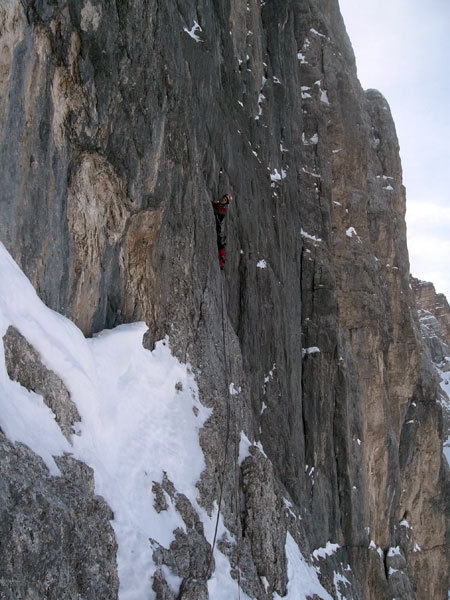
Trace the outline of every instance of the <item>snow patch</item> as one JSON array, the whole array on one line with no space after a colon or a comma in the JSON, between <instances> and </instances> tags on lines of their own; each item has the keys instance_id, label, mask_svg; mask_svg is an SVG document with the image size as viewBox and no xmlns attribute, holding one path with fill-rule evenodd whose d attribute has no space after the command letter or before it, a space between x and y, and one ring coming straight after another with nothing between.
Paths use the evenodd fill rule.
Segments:
<instances>
[{"instance_id":1,"label":"snow patch","mask_svg":"<svg viewBox=\"0 0 450 600\"><path fill-rule=\"evenodd\" d=\"M315 133L314 135L309 138L308 139L303 131L302 136L302 141L303 145L317 145L319 140L319 137L318 133Z\"/></svg>"},{"instance_id":2,"label":"snow patch","mask_svg":"<svg viewBox=\"0 0 450 600\"><path fill-rule=\"evenodd\" d=\"M347 596L342 594L340 588L342 586L346 587L351 585L349 581L345 576L338 572L334 572L333 580L333 584L335 589L336 595L336 600L347 600ZM350 570L350 567L347 568Z\"/></svg>"},{"instance_id":3,"label":"snow patch","mask_svg":"<svg viewBox=\"0 0 450 600\"><path fill-rule=\"evenodd\" d=\"M305 357L303 356L319 353L322 351L316 346L311 346L313 347L303 348L302 349L302 356Z\"/></svg>"},{"instance_id":4,"label":"snow patch","mask_svg":"<svg viewBox=\"0 0 450 600\"><path fill-rule=\"evenodd\" d=\"M263 110L262 107L263 102L267 99L266 98L264 95L265 94L260 93L258 99L258 113L255 117L255 120L259 120L259 119L262 115Z\"/></svg>"},{"instance_id":5,"label":"snow patch","mask_svg":"<svg viewBox=\"0 0 450 600\"><path fill-rule=\"evenodd\" d=\"M315 29L313 28L311 28L310 31L313 35L323 38L328 39L327 36L321 33Z\"/></svg>"},{"instance_id":6,"label":"snow patch","mask_svg":"<svg viewBox=\"0 0 450 600\"><path fill-rule=\"evenodd\" d=\"M235 396L240 394L242 390L243 389L239 386L236 387L236 386L232 381L229 386L229 393L231 396Z\"/></svg>"},{"instance_id":7,"label":"snow patch","mask_svg":"<svg viewBox=\"0 0 450 600\"><path fill-rule=\"evenodd\" d=\"M302 237L312 241L315 242L322 242L322 239L316 236L310 234L301 229L301 235Z\"/></svg>"},{"instance_id":8,"label":"snow patch","mask_svg":"<svg viewBox=\"0 0 450 600\"><path fill-rule=\"evenodd\" d=\"M307 600L312 596L316 595L323 600L333 600L331 595L327 592L318 579L317 570L307 563L291 534L287 532L285 548L288 566L288 577L287 594L283 598L276 593L272 596L274 600Z\"/></svg>"},{"instance_id":9,"label":"snow patch","mask_svg":"<svg viewBox=\"0 0 450 600\"><path fill-rule=\"evenodd\" d=\"M399 524L400 526L405 527L409 529L413 529L412 528L409 523L406 519L403 519Z\"/></svg>"},{"instance_id":10,"label":"snow patch","mask_svg":"<svg viewBox=\"0 0 450 600\"><path fill-rule=\"evenodd\" d=\"M308 86L301 86L301 98L304 99L310 98L312 97L308 90L312 89Z\"/></svg>"},{"instance_id":11,"label":"snow patch","mask_svg":"<svg viewBox=\"0 0 450 600\"><path fill-rule=\"evenodd\" d=\"M334 554L335 553L340 549L340 545L332 542L328 541L325 547L319 548L313 551L312 555L315 560L317 560L321 558L323 559Z\"/></svg>"},{"instance_id":12,"label":"snow patch","mask_svg":"<svg viewBox=\"0 0 450 600\"><path fill-rule=\"evenodd\" d=\"M320 174L312 171L307 170L305 167L302 167L302 171L306 174L311 176L315 178L321 179L322 178Z\"/></svg>"},{"instance_id":13,"label":"snow patch","mask_svg":"<svg viewBox=\"0 0 450 600\"><path fill-rule=\"evenodd\" d=\"M274 363L268 374L264 376L264 381L263 390L264 396L266 393L267 383L268 383L272 380L274 376L274 372L276 369L276 364Z\"/></svg>"},{"instance_id":14,"label":"snow patch","mask_svg":"<svg viewBox=\"0 0 450 600\"><path fill-rule=\"evenodd\" d=\"M267 267L267 263L265 259L261 259L257 264L257 268L264 269L268 268Z\"/></svg>"},{"instance_id":15,"label":"snow patch","mask_svg":"<svg viewBox=\"0 0 450 600\"><path fill-rule=\"evenodd\" d=\"M287 174L286 170L282 169L281 168L281 172L278 171L278 169L274 169L270 174L270 178L272 182L278 182L286 178Z\"/></svg>"},{"instance_id":16,"label":"snow patch","mask_svg":"<svg viewBox=\"0 0 450 600\"><path fill-rule=\"evenodd\" d=\"M327 91L321 89L320 92L320 101L324 104L329 105L330 103L328 98Z\"/></svg>"},{"instance_id":17,"label":"snow patch","mask_svg":"<svg viewBox=\"0 0 450 600\"><path fill-rule=\"evenodd\" d=\"M297 516L293 510L293 506L292 504L287 498L283 497L283 500L285 507L289 513L292 518L293 516L294 520L298 520L296 519L302 520L300 516Z\"/></svg>"},{"instance_id":18,"label":"snow patch","mask_svg":"<svg viewBox=\"0 0 450 600\"><path fill-rule=\"evenodd\" d=\"M193 25L190 30L186 27L182 28L188 35L198 43L203 41L197 34L197 32L202 32L202 28L200 26L197 21L194 21Z\"/></svg>"},{"instance_id":19,"label":"snow patch","mask_svg":"<svg viewBox=\"0 0 450 600\"><path fill-rule=\"evenodd\" d=\"M267 456L260 441L255 442L251 442L244 432L242 430L240 435L239 450L239 456L238 461L240 466L244 460L251 455L250 451L250 447L257 447L263 455L267 458Z\"/></svg>"}]
</instances>

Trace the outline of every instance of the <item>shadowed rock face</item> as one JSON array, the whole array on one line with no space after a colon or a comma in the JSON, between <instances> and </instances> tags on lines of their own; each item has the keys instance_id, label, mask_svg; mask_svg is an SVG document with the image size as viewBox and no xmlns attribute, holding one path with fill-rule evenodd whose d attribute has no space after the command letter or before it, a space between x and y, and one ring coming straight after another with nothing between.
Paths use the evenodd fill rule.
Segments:
<instances>
[{"instance_id":1,"label":"shadowed rock face","mask_svg":"<svg viewBox=\"0 0 450 600\"><path fill-rule=\"evenodd\" d=\"M242 537L242 561L248 593L261 600L273 591L284 593L286 582L284 539L288 529L305 554L332 541L342 546L337 554L319 563L325 584L336 597L332 572L351 564L346 593L348 598L447 598L448 580L446 473L441 457L440 416L433 373L423 353L409 276L404 214L405 202L398 142L387 102L377 91L360 89L352 50L335 0L161 2L157 0L116 2L22 2L10 0L0 6L0 160L2 169L0 237L48 306L70 317L87 334L124 322L145 319L155 340L169 333L175 353L202 371L198 379L203 402L216 410L201 436L207 466L199 486L202 504L209 509L217 496L217 468L222 459L227 392L222 347L223 326L230 360L228 376L242 390L233 412L237 431L244 430L250 440L260 440L267 456L251 455L242 466L238 519L233 508L233 466L228 464L223 511L228 527ZM211 199L229 190L235 198L227 217L228 256L224 275L219 274ZM203 597L207 592L188 570L200 560L194 555L179 572L186 578L186 597ZM160 552L165 565L179 561L179 547L193 548L188 534L172 553ZM159 598L169 593L161 570L153 585ZM222 545L233 564L233 550ZM267 594L259 577L268 581Z\"/></svg>"}]
</instances>

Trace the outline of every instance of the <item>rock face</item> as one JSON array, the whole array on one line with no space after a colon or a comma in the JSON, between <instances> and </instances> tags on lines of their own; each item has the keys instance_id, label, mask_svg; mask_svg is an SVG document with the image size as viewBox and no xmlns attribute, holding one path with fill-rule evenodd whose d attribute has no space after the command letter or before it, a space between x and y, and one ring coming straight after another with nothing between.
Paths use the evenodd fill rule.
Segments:
<instances>
[{"instance_id":1,"label":"rock face","mask_svg":"<svg viewBox=\"0 0 450 600\"><path fill-rule=\"evenodd\" d=\"M448 370L445 359L450 356L450 307L444 294L437 294L433 284L411 277L411 284L415 294L423 338L430 351L432 360L435 364L446 363L442 365L444 370Z\"/></svg>"},{"instance_id":2,"label":"rock face","mask_svg":"<svg viewBox=\"0 0 450 600\"><path fill-rule=\"evenodd\" d=\"M232 501L235 474L229 458L224 485L223 520L241 541L242 585L251 598L265 599L286 593L287 577L284 544L287 530L307 555L331 541L339 544L340 552L319 561L324 584L335 599L342 592L332 575L352 566L344 587L347 599L445 599L449 585L449 476L442 457L441 416L431 363L424 353L409 276L405 221L405 201L398 142L387 102L376 90L363 91L357 79L354 58L336 0L235 0L170 3L154 0L53 2L8 0L0 6L0 160L2 169L0 237L47 305L71 318L87 335L122 322L146 320L154 340L168 334L178 356L198 369L202 401L215 411L200 436L207 466L199 485L202 503L208 511L217 497L230 380L242 390L232 412L235 428L263 446L241 465L238 502ZM74 561L66 536L60 536L59 565L63 565L69 597L114 598L117 590L112 539L97 538L104 521L85 525L78 533L101 567L86 576L80 562ZM178 532L173 549L154 549L163 563L186 580L183 598L207 598L206 586L199 579L198 559L205 560L208 544L187 500L164 490L178 504L189 534ZM219 270L211 199L229 190L235 198L227 217L228 257L224 275ZM34 457L2 440L3 455L22 453L21 464L2 457L5 481L31 481ZM85 481L85 474L75 472L55 483L46 480L48 505L55 511L73 482ZM26 592L23 574L15 586L2 558L1 580L8 598ZM5 490L5 515L24 514L28 509ZM153 582L157 598L171 598L162 569ZM21 553L20 539L7 527L6 553ZM69 525L70 510L58 510L53 522ZM237 564L233 549L222 539L220 548ZM43 597L34 574L34 597ZM45 556L43 570L51 568L52 556ZM200 554L192 555L193 540L197 540ZM77 587L81 576L92 588ZM41 541L53 534L40 528ZM229 353L224 362L222 338ZM39 521L38 507L31 517ZM237 441L233 435L230 457Z\"/></svg>"},{"instance_id":3,"label":"rock face","mask_svg":"<svg viewBox=\"0 0 450 600\"><path fill-rule=\"evenodd\" d=\"M437 376L440 381L443 393L440 399L443 412L445 438L450 439L450 410L449 387L450 355L450 307L446 298L443 294L437 294L433 284L411 277L411 284L415 294L420 325L424 342L437 371Z\"/></svg>"},{"instance_id":4,"label":"rock face","mask_svg":"<svg viewBox=\"0 0 450 600\"><path fill-rule=\"evenodd\" d=\"M43 365L39 355L21 334L13 327L9 327L3 339L5 354L5 362L9 377L27 389L41 395L48 407L52 410L59 425L66 438L70 440L71 435L75 433L75 424L81 420L77 408L71 399L69 393L61 379Z\"/></svg>"},{"instance_id":5,"label":"rock face","mask_svg":"<svg viewBox=\"0 0 450 600\"><path fill-rule=\"evenodd\" d=\"M118 598L118 582L116 567L116 556L117 546L112 528L109 521L113 516L108 506L102 498L94 494L94 484L92 472L86 465L67 457L56 459L63 476L50 478L43 462L24 446L11 444L0 431L0 500L2 509L0 523L1 544L0 597L7 599L25 598L36 599L46 598L54 600L65 598Z\"/></svg>"},{"instance_id":6,"label":"rock face","mask_svg":"<svg viewBox=\"0 0 450 600\"><path fill-rule=\"evenodd\" d=\"M26 598L43 598L54 599L82 597L89 598L117 598L119 583L116 570L117 545L110 521L113 517L112 511L101 497L94 495L94 479L92 471L88 466L68 456L56 458L62 477L48 477L48 471L42 460L24 446L11 444L0 429L0 504L2 508L0 523L1 548L0 597L5 599ZM62 432L68 439L74 432L74 425L79 419L78 412L61 380L43 365L37 352L16 329L10 326L3 339L6 366L10 377L31 391L39 393L54 413Z\"/></svg>"}]
</instances>

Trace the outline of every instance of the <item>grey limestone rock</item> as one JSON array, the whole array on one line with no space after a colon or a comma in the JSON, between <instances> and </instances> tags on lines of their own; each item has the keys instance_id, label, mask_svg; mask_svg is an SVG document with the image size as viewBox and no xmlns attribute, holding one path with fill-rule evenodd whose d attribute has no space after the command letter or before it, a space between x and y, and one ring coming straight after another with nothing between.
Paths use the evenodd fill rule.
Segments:
<instances>
[{"instance_id":1,"label":"grey limestone rock","mask_svg":"<svg viewBox=\"0 0 450 600\"><path fill-rule=\"evenodd\" d=\"M123 322L144 320L150 328L145 347L168 335L172 351L197 372L201 401L214 412L199 435L206 462L198 487L200 503L210 514L223 485L222 517L232 536L240 540L239 559L244 589L256 600L268 598L261 577L281 595L287 587L283 534L289 530L308 560L311 552L333 541L341 550L322 564L323 583L335 599L339 596L333 575L350 565L346 598L386 600L409 591L418 598L446 599L449 586L449 475L442 457L442 419L429 357L424 352L409 275L405 217L406 199L395 127L387 102L377 90L362 91L337 0L201 0L197 2L65 0L24 2L11 0L0 4L0 238L48 306L69 317L88 335ZM48 540L60 540L61 571L68 594L115 597L114 546L102 507L100 519L79 530L91 565L103 565L96 571L72 559L69 529L82 523L69 498L77 475L50 481L32 454L4 443L5 457L19 453L23 462L4 459L5 522L53 514L54 529L39 529L38 549ZM187 532L177 531L172 548L153 548L162 566L154 575L154 589L160 599L174 597L164 578L164 565L185 580L186 597L207 597L201 575L210 549L191 503L163 480L154 485L154 507L161 512L172 501L183 516ZM8 542L6 593L41 594L45 575L20 567L14 580L11 557L25 557L17 549L34 543L22 527ZM227 261L223 274L218 267L214 218L209 201L226 191L235 197L227 216ZM410 545L401 546L406 564L400 582L386 574L385 561L370 543L383 552L400 544L398 525L407 512L411 527ZM45 486L47 514L33 498L31 513L12 489L18 477L22 487ZM235 460L241 432L264 449L265 457L256 452L238 469ZM53 408L67 435L77 418L67 397ZM237 548L228 538L218 541L237 577ZM48 566L49 588L61 591L63 584ZM52 561L46 550L42 573ZM91 506L85 497L81 514ZM107 538L98 546L99 530Z\"/></svg>"},{"instance_id":2,"label":"grey limestone rock","mask_svg":"<svg viewBox=\"0 0 450 600\"><path fill-rule=\"evenodd\" d=\"M10 600L21 598L57 600L72 600L76 599L105 600L118 598L118 582L116 560L117 545L110 521L113 517L111 510L102 498L94 494L93 474L90 468L68 456L56 459L62 473L62 477L49 477L47 469L40 458L20 444L11 445L0 430L0 597Z\"/></svg>"},{"instance_id":3,"label":"grey limestone rock","mask_svg":"<svg viewBox=\"0 0 450 600\"><path fill-rule=\"evenodd\" d=\"M172 598L187 600L208 600L207 581L214 568L214 562L211 546L204 536L203 524L189 499L183 494L178 493L173 484L164 472L162 482L153 482L154 506L158 512L168 509L169 505L164 493L165 492L181 516L185 525L185 529L177 528L174 532L174 539L171 543L169 548L164 548L154 540L149 540L154 549L153 556L157 569L153 577L153 588L156 593L157 600L168 600ZM168 567L173 574L181 578L179 591L171 591L160 565Z\"/></svg>"},{"instance_id":4,"label":"grey limestone rock","mask_svg":"<svg viewBox=\"0 0 450 600\"><path fill-rule=\"evenodd\" d=\"M69 441L71 436L75 431L75 424L81 420L76 406L71 399L68 391L61 379L44 365L38 353L16 329L10 326L3 338L3 342L5 350L5 361L8 374L11 379L18 382L24 387L41 395L45 402L54 413L61 430Z\"/></svg>"}]
</instances>

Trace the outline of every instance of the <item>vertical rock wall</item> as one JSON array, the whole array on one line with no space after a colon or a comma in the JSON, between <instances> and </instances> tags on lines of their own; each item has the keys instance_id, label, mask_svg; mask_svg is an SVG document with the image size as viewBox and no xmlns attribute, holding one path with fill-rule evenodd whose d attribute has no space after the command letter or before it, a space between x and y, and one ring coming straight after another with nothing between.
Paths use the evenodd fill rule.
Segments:
<instances>
[{"instance_id":1,"label":"vertical rock wall","mask_svg":"<svg viewBox=\"0 0 450 600\"><path fill-rule=\"evenodd\" d=\"M275 570L268 559L282 548L287 527L306 553L333 541L341 546L340 555L322 566L323 572L349 563L354 571L349 598L446 598L448 583L448 526L436 391L420 349L420 340L410 287L399 148L388 106L378 91L363 92L357 80L354 59L336 0L243 1L165 3L158 0L35 2L6 1L0 7L0 84L1 238L48 305L72 318L87 335L124 321L146 320L155 339L170 334L176 353L202 371L199 381L203 401L216 409L202 436L207 468L201 481L202 501L209 508L217 494L216 470L224 440L226 391L222 351L222 324L230 351L230 378L241 390L235 411L238 427L253 441L260 440L271 466L250 459L242 468L242 519L236 525L230 501L224 504L225 519L231 530L240 528L249 571L249 592L259 599L268 597L255 575L267 577L270 591L285 592L286 574L282 555ZM236 197L227 217L228 259L224 276L218 270L211 199L228 190ZM300 528L280 509L261 517L260 494L277 504L286 496L303 522ZM263 531L257 522L270 522L276 516L273 532ZM393 562L391 548L399 548L399 564ZM232 489L231 464L226 493ZM270 540L271 552L262 550Z\"/></svg>"}]
</instances>

